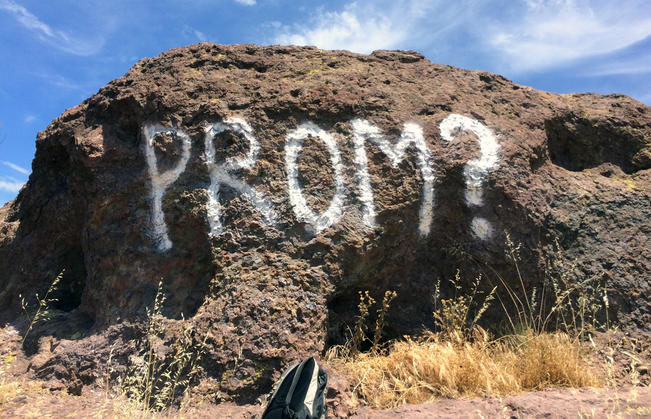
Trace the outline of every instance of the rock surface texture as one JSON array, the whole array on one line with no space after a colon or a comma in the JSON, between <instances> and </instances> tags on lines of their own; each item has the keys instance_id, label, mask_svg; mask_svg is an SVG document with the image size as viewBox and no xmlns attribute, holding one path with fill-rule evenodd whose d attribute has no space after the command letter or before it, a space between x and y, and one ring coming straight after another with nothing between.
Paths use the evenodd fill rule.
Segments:
<instances>
[{"instance_id":1,"label":"rock surface texture","mask_svg":"<svg viewBox=\"0 0 651 419\"><path fill-rule=\"evenodd\" d=\"M439 278L444 296L457 268L467 280L482 272L489 288L496 272L519 287L505 253L505 231L522 246L520 267L528 290L542 287L550 256L573 268L576 281L594 280L607 287L611 317L631 327L650 328L651 108L624 95L556 95L517 85L497 75L433 64L415 51L377 51L370 55L294 47L223 46L206 43L168 51L153 59L146 58L78 106L66 111L38 136L32 175L16 200L0 210L0 305L4 320L18 320L20 296L43 295L55 275L66 269L55 295L56 317L33 334L33 351L40 351L32 365L39 376L60 378L76 389L99 378L111 346L117 361L130 355L147 307L152 304L160 280L167 298L161 310L169 327L160 345L169 345L181 330L191 324L198 339L206 339L203 380L229 401L251 402L269 389L287 363L342 342L357 313L358 291L368 290L378 301L387 289L398 292L388 314L386 333L394 337L432 327L432 294ZM498 311L486 319L496 325L500 320ZM555 240L564 251L555 256ZM45 338L57 340L43 349Z\"/></svg>"}]
</instances>

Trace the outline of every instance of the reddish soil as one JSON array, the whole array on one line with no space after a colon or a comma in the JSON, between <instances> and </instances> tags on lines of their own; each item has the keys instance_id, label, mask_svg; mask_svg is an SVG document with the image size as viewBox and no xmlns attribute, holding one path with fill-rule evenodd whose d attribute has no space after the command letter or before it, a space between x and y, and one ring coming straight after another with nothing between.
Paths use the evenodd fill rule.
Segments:
<instances>
[{"instance_id":1,"label":"reddish soil","mask_svg":"<svg viewBox=\"0 0 651 419\"><path fill-rule=\"evenodd\" d=\"M380 418L507 418L542 417L547 418L600 417L631 418L651 417L651 380L648 373L650 347L642 335L634 338L620 332L595 336L595 344L606 349L595 351L595 358L610 354L613 360L611 372L616 384L603 388L552 388L540 391L509 396L437 401L415 405L407 405L387 410L373 410L365 407L355 408L350 406L350 387L348 382L329 367L329 417ZM81 397L68 394L65 387L55 380L43 381L34 378L29 366L38 355L27 358L17 347L20 337L14 328L4 328L0 334L0 418L25 417L81 418L94 417L130 418L139 417L230 418L258 418L265 405L260 399L257 404L238 405L229 403L214 404L208 395L197 389L188 407L160 414L145 414L123 397L107 395L106 389L100 385L84 388ZM635 367L636 373L631 375L631 354L640 362ZM630 385L632 377L637 382L637 386Z\"/></svg>"},{"instance_id":2,"label":"reddish soil","mask_svg":"<svg viewBox=\"0 0 651 419\"><path fill-rule=\"evenodd\" d=\"M403 417L416 418L510 418L539 417L551 418L602 417L651 417L651 387L636 387L628 386L615 389L551 389L501 398L480 398L465 400L443 400L417 405L407 405L395 409L378 411L365 408L349 414L331 416L331 417L382 418L390 419ZM92 391L82 396L71 396L61 392L37 391L33 390L15 398L0 408L0 416L4 418L17 417L67 417L76 418L99 417L129 417L129 411L124 404L124 400L107 398L102 391ZM261 414L263 407L259 405L204 404L184 411L161 415L156 417L217 418L253 418Z\"/></svg>"}]
</instances>

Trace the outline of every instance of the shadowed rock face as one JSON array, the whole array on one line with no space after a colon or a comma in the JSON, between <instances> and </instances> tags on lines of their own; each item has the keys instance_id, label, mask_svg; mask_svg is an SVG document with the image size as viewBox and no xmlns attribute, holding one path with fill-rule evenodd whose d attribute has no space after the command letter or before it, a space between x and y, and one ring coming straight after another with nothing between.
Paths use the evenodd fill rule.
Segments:
<instances>
[{"instance_id":1,"label":"shadowed rock face","mask_svg":"<svg viewBox=\"0 0 651 419\"><path fill-rule=\"evenodd\" d=\"M68 110L38 135L32 175L17 199L0 210L0 306L5 320L18 319L19 295L42 294L59 271L66 270L56 294L59 316L34 336L53 335L62 340L35 368L41 374L87 385L96 378L90 371L115 343L127 341L153 299L160 280L168 297L162 312L168 317L168 343L174 341L174 331L192 323L200 336L210 333L204 365L208 377L233 400L250 401L269 389L277 371L289 362L342 341L355 316L359 290L367 290L379 300L387 289L398 291L388 316L388 336L398 336L432 326L432 292L439 277L446 295L446 281L458 268L466 279L484 271L490 283L493 271L516 281L504 253L505 230L523 247L521 267L527 288L540 287L555 238L561 244L564 263L577 262L577 280L594 279L608 286L612 314L628 325L648 328L651 323L649 301L651 190L651 116L647 106L621 95L554 95L514 84L500 76L432 64L415 51L377 51L369 56L294 47L223 46L206 43L169 51L153 59L145 59L77 107ZM502 320L497 310L487 318L494 326Z\"/></svg>"}]
</instances>

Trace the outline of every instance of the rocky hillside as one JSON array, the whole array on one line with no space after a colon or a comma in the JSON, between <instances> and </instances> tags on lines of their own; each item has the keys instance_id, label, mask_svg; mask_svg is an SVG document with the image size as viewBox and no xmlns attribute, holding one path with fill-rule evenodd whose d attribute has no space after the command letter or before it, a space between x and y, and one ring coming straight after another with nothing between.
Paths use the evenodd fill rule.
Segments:
<instances>
[{"instance_id":1,"label":"rocky hillside","mask_svg":"<svg viewBox=\"0 0 651 419\"><path fill-rule=\"evenodd\" d=\"M294 47L225 46L203 43L144 59L77 107L67 110L38 136L31 177L15 201L0 209L0 303L2 320L20 322L20 296L43 295L58 272L66 270L54 294L55 318L34 332L26 346L31 353L40 352L31 366L39 377L61 379L74 390L99 378L111 347L118 365L131 355L160 280L167 299L161 310L166 319L166 336L159 344L170 346L188 325L206 345L203 380L230 400L249 403L268 390L281 369L292 361L344 341L357 313L358 292L363 290L380 299L387 289L398 292L388 314L387 335L400 336L432 327L432 294L440 278L443 296L451 293L446 281L458 270L469 281L482 272L487 290L498 284L497 273L518 289L522 288L505 253L506 231L521 246L519 266L528 292L542 289L551 257L571 275L571 281L588 281L607 290L610 317L626 327L650 328L651 108L624 95L556 95L517 85L497 75L434 64L412 51L377 51L370 55ZM497 310L486 317L489 326L498 326L503 320Z\"/></svg>"}]
</instances>

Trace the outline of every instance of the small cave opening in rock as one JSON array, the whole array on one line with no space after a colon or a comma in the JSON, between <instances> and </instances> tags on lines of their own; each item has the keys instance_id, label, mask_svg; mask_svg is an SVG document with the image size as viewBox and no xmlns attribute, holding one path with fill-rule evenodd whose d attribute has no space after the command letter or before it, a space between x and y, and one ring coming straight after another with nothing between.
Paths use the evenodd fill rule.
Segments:
<instances>
[{"instance_id":1,"label":"small cave opening in rock","mask_svg":"<svg viewBox=\"0 0 651 419\"><path fill-rule=\"evenodd\" d=\"M638 157L645 145L644 136L634 130L619 126L615 122L607 120L594 120L572 114L568 114L545 121L545 129L548 141L548 149L551 163L571 171L581 171L599 166L605 163L611 163L621 168L624 173L631 174L650 165Z\"/></svg>"},{"instance_id":2,"label":"small cave opening in rock","mask_svg":"<svg viewBox=\"0 0 651 419\"><path fill-rule=\"evenodd\" d=\"M49 278L44 286L49 287L39 292L40 298L47 301L47 305L40 310L45 310L45 320L38 320L35 313L38 306L36 302L32 301L28 303L28 311L29 315L27 320L36 319L31 328L23 332L25 337L23 348L28 357L38 352L41 345L40 341L42 337L51 336L57 339L75 340L87 336L94 323L94 319L91 314L78 309L81 305L87 274L84 261L84 255L81 247L72 247L63 253L58 259L57 266L62 267L57 277Z\"/></svg>"},{"instance_id":3,"label":"small cave opening in rock","mask_svg":"<svg viewBox=\"0 0 651 419\"><path fill-rule=\"evenodd\" d=\"M353 289L339 294L328 302L328 332L326 341L325 350L340 345L348 346L357 341L358 349L362 352L370 351L375 345L382 347L385 343L397 340L407 335L417 336L428 330L433 330L432 312L433 308L432 301L433 289L423 292L423 298L417 300L414 296L414 290L406 290L399 287L392 287L386 290L372 289L368 294L373 300L369 303L365 293L366 289ZM387 292L392 292L396 293L387 306L382 305ZM360 301L363 310L368 310L367 314L363 315L360 323ZM409 281L408 277L403 280Z\"/></svg>"},{"instance_id":4,"label":"small cave opening in rock","mask_svg":"<svg viewBox=\"0 0 651 419\"><path fill-rule=\"evenodd\" d=\"M71 312L80 306L86 278L86 270L84 260L83 250L79 247L75 247L64 253L61 259L61 266L63 266L61 273L61 279L53 291L52 296L55 300L52 304L53 308L66 312Z\"/></svg>"},{"instance_id":5,"label":"small cave opening in rock","mask_svg":"<svg viewBox=\"0 0 651 419\"><path fill-rule=\"evenodd\" d=\"M364 352L369 351L372 346L372 340L376 333L375 327L376 315L374 306L368 307L370 313L362 322L358 323L358 319L360 315L358 307L360 303L360 293L352 291L349 293L343 293L335 297L328 305L329 310L328 327L328 332L326 344L326 350L334 346L342 345L344 346L352 344L356 334L358 338L363 337L359 342L358 349ZM380 333L381 343L386 342L388 337L385 329ZM363 332L359 330L360 326L364 328Z\"/></svg>"},{"instance_id":6,"label":"small cave opening in rock","mask_svg":"<svg viewBox=\"0 0 651 419\"><path fill-rule=\"evenodd\" d=\"M346 267L344 278L337 284L337 292L328 299L328 324L326 350L332 346L349 344L359 326L363 326L365 339L360 340L359 350L370 350L374 340L380 344L397 339L405 335L417 335L433 327L432 312L434 291L438 272L435 261L439 256L437 252L433 252L426 241L405 237L403 241L397 238L386 242L387 249L375 249L365 254L343 258L342 262ZM358 323L361 311L366 311L363 322ZM388 293L393 295L385 307L384 302Z\"/></svg>"}]
</instances>

